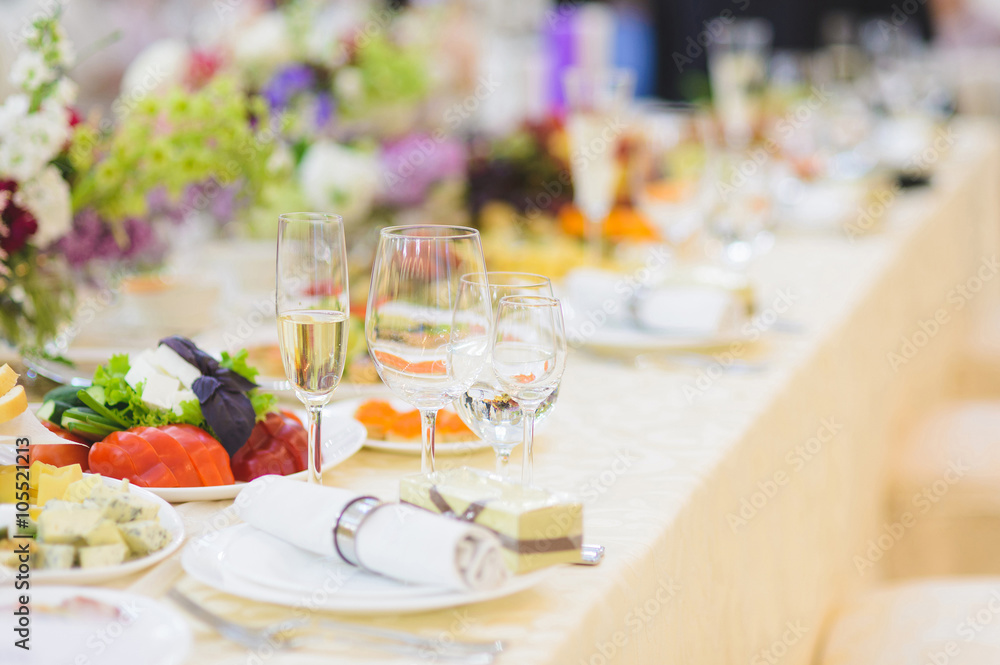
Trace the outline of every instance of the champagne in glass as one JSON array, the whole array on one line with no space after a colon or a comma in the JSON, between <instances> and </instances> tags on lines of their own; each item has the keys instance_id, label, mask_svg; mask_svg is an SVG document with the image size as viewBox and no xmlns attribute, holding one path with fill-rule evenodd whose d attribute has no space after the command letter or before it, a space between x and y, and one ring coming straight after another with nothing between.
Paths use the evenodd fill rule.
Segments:
<instances>
[{"instance_id":1,"label":"champagne in glass","mask_svg":"<svg viewBox=\"0 0 1000 665\"><path fill-rule=\"evenodd\" d=\"M434 473L434 436L437 410L452 402L470 388L486 359L492 310L484 284L473 297L459 298L462 275L486 273L479 232L465 227L427 225L385 228L381 232L373 266L366 318L366 337L374 365L384 383L399 397L420 411L422 424L422 473Z\"/></svg>"},{"instance_id":2,"label":"champagne in glass","mask_svg":"<svg viewBox=\"0 0 1000 665\"><path fill-rule=\"evenodd\" d=\"M276 293L279 341L285 373L308 412L308 481L321 484L322 455L320 435L322 409L330 400L341 379L346 360L349 308L347 264L343 222L340 216L320 213L290 213L279 216Z\"/></svg>"},{"instance_id":3,"label":"champagne in glass","mask_svg":"<svg viewBox=\"0 0 1000 665\"><path fill-rule=\"evenodd\" d=\"M512 450L523 438L523 413L519 403L501 387L491 364L487 359L470 388L455 401L454 405L460 417L475 434L489 443L494 448L497 458L497 475L506 480L508 476L509 460ZM488 292L493 310L497 309L500 300L507 295L553 295L551 281L547 277L529 273L491 271L485 275L479 274L463 276L459 301L480 296L484 285ZM555 390L536 411L536 422L541 422L551 410L558 394Z\"/></svg>"},{"instance_id":4,"label":"champagne in glass","mask_svg":"<svg viewBox=\"0 0 1000 665\"><path fill-rule=\"evenodd\" d=\"M533 478L533 444L535 416L538 409L558 388L565 368L567 345L560 301L554 298L539 296L506 296L500 300L492 340L492 367L501 386L519 402L524 414L522 484L531 485Z\"/></svg>"},{"instance_id":5,"label":"champagne in glass","mask_svg":"<svg viewBox=\"0 0 1000 665\"><path fill-rule=\"evenodd\" d=\"M630 70L594 68L571 68L565 73L564 84L568 114L566 128L571 153L570 158L575 203L585 218L585 236L589 251L595 263L600 258L602 225L612 209L619 174L618 151L623 130L624 116L634 91L634 74Z\"/></svg>"}]
</instances>

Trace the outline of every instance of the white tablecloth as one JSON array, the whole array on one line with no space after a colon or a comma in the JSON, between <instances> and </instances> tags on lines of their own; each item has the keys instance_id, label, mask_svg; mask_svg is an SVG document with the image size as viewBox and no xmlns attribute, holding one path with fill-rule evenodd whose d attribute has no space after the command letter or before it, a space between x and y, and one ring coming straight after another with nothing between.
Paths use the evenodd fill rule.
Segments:
<instances>
[{"instance_id":1,"label":"white tablecloth","mask_svg":"<svg viewBox=\"0 0 1000 665\"><path fill-rule=\"evenodd\" d=\"M951 389L952 360L968 332L973 311L996 304L1000 173L1000 150L991 126L961 125L955 145L942 160L932 188L902 194L889 212L883 232L851 241L846 235L780 236L774 251L758 260L752 271L761 295L761 328L779 319L745 358L766 363L765 371L719 371L710 368L664 369L654 362L641 367L572 353L556 410L538 437L535 474L540 485L580 493L586 502L585 541L607 546L607 558L599 568L562 567L537 588L503 600L414 616L351 619L416 631L431 637L508 640L512 650L500 662L534 664L808 662L831 609L855 591L878 581L880 548L892 546L894 527L885 530L882 509L889 447L904 423ZM181 576L175 560L144 576L119 583L156 596L175 583L214 610L253 624L286 617L287 610L245 601L213 591ZM419 469L417 458L364 451L327 475L327 483L393 498L399 475ZM194 622L198 640L192 663L248 663L248 653ZM347 649L323 652L307 649L273 657L272 663L354 663ZM222 503L181 506L196 534ZM444 463L492 467L492 451L444 459ZM980 288L966 299L958 288Z\"/></svg>"}]
</instances>

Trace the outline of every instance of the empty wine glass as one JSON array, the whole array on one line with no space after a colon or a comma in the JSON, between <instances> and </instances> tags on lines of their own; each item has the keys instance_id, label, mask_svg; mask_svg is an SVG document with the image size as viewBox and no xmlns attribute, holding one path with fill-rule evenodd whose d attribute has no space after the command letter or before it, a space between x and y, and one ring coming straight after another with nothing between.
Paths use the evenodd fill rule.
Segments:
<instances>
[{"instance_id":1,"label":"empty wine glass","mask_svg":"<svg viewBox=\"0 0 1000 665\"><path fill-rule=\"evenodd\" d=\"M584 232L589 251L595 261L600 258L602 224L610 213L614 203L619 174L618 160L619 144L624 131L625 113L634 93L635 77L633 71L622 69L588 68L569 68L563 80L568 113L566 127L570 150L570 162L575 204L585 218Z\"/></svg>"},{"instance_id":2,"label":"empty wine glass","mask_svg":"<svg viewBox=\"0 0 1000 665\"><path fill-rule=\"evenodd\" d=\"M374 262L366 315L366 337L371 357L382 381L399 397L420 411L422 426L422 473L434 473L434 441L437 411L455 400L471 386L487 357L492 309L484 282L475 296L458 300L462 275L485 275L485 264L478 230L464 227L426 225L391 227L381 230Z\"/></svg>"},{"instance_id":3,"label":"empty wine glass","mask_svg":"<svg viewBox=\"0 0 1000 665\"><path fill-rule=\"evenodd\" d=\"M533 476L533 443L535 415L538 408L558 387L565 368L567 345L560 300L543 296L504 296L499 303L494 329L491 362L499 383L519 404L523 413L523 451L522 484L531 485Z\"/></svg>"},{"instance_id":4,"label":"empty wine glass","mask_svg":"<svg viewBox=\"0 0 1000 665\"><path fill-rule=\"evenodd\" d=\"M629 171L633 202L646 217L655 224L664 239L676 246L684 243L698 232L712 201L712 183L709 174L711 120L706 110L692 104L656 102L646 104L638 111L636 123L641 142L634 151Z\"/></svg>"},{"instance_id":5,"label":"empty wine glass","mask_svg":"<svg viewBox=\"0 0 1000 665\"><path fill-rule=\"evenodd\" d=\"M523 438L523 413L518 402L500 385L490 361L486 361L471 387L455 401L455 408L462 420L480 437L486 440L495 449L497 462L497 475L506 480L509 475L509 461L512 450ZM497 311L501 298L513 295L539 295L551 297L553 293L550 279L544 276L528 273L492 271L484 275L478 274L463 276L461 289L460 300L482 297L484 282L488 292L493 310ZM536 411L536 422L540 422L550 412L559 391L554 391Z\"/></svg>"},{"instance_id":6,"label":"empty wine glass","mask_svg":"<svg viewBox=\"0 0 1000 665\"><path fill-rule=\"evenodd\" d=\"M280 347L285 373L308 412L308 482L321 483L322 455L320 440L321 414L341 379L346 359L349 318L348 274L343 222L341 216L321 213L290 213L279 216L276 279L276 309Z\"/></svg>"}]
</instances>

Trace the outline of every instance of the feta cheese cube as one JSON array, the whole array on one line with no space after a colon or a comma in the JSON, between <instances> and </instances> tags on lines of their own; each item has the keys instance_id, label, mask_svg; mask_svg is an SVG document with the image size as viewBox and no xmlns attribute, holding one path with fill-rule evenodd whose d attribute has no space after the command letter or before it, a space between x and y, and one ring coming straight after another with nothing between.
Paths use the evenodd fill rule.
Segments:
<instances>
[{"instance_id":1,"label":"feta cheese cube","mask_svg":"<svg viewBox=\"0 0 1000 665\"><path fill-rule=\"evenodd\" d=\"M174 395L178 392L180 384L178 380L160 373L157 373L147 377L142 392L142 400L147 404L161 409L170 410L174 404Z\"/></svg>"},{"instance_id":2,"label":"feta cheese cube","mask_svg":"<svg viewBox=\"0 0 1000 665\"><path fill-rule=\"evenodd\" d=\"M201 376L201 372L193 365L189 363L168 346L161 344L156 349L152 357L152 364L167 375L177 378L183 387L190 390L194 381Z\"/></svg>"},{"instance_id":3,"label":"feta cheese cube","mask_svg":"<svg viewBox=\"0 0 1000 665\"><path fill-rule=\"evenodd\" d=\"M181 412L180 404L186 401L193 400L197 401L197 397L193 391L187 390L179 390L175 395L175 402L172 410L180 416L182 411Z\"/></svg>"}]
</instances>

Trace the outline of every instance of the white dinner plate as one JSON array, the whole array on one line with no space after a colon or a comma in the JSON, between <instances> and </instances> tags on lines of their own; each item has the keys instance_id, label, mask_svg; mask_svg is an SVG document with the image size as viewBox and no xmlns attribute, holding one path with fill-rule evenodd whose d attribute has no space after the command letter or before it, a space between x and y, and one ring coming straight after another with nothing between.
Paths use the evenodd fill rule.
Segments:
<instances>
[{"instance_id":1,"label":"white dinner plate","mask_svg":"<svg viewBox=\"0 0 1000 665\"><path fill-rule=\"evenodd\" d=\"M126 576L149 567L167 558L179 548L184 538L184 530L182 520L174 508L165 500L157 496L145 488L141 488L130 483L130 492L145 500L156 504L159 508L158 519L171 535L171 539L165 547L146 556L115 565L90 568L77 568L53 570L31 569L30 578L32 583L62 584L98 584L117 578ZM0 565L0 583L6 585L14 575L14 570ZM104 484L117 490L121 485L122 481L112 478L102 477Z\"/></svg>"},{"instance_id":2,"label":"white dinner plate","mask_svg":"<svg viewBox=\"0 0 1000 665\"><path fill-rule=\"evenodd\" d=\"M511 595L531 587L540 582L551 571L547 569L513 577L498 588L485 591L464 591L403 584L299 549L281 542L243 523L191 541L181 554L183 569L196 580L226 593L253 600L294 607L305 606L320 610L369 614L421 612L481 602ZM248 544L259 552L246 552Z\"/></svg>"},{"instance_id":3,"label":"white dinner plate","mask_svg":"<svg viewBox=\"0 0 1000 665\"><path fill-rule=\"evenodd\" d=\"M366 431L363 425L350 418L336 417L329 410L325 412L321 427L322 452L323 458L322 471L325 472L341 463L360 450L365 441ZM144 488L171 503L198 501L231 500L235 498L247 483L237 482L232 485L197 487L159 488ZM303 471L287 476L294 479L305 480L307 472ZM297 411L296 413L305 423L305 414Z\"/></svg>"},{"instance_id":4,"label":"white dinner plate","mask_svg":"<svg viewBox=\"0 0 1000 665\"><path fill-rule=\"evenodd\" d=\"M24 665L48 665L82 663L106 665L180 665L187 660L192 644L191 628L185 619L169 606L148 597L116 590L83 587L53 586L32 588L30 592L30 651L25 651L14 646L14 641L20 638L8 628L0 649L0 662ZM15 604L15 592L12 586L0 592L0 612L10 620Z\"/></svg>"},{"instance_id":5,"label":"white dinner plate","mask_svg":"<svg viewBox=\"0 0 1000 665\"><path fill-rule=\"evenodd\" d=\"M383 399L387 401L398 411L408 411L414 408L398 398L383 396L350 399L334 402L325 412L332 416L349 418L354 419L354 414L359 406L370 399ZM371 449L389 452L420 455L422 443L418 441L409 442L389 441L368 437L364 445ZM484 440L474 437L470 440L450 442L437 442L435 446L435 454L440 455L457 454L469 451L475 451L490 447L489 443ZM454 413L454 409L450 406L444 408Z\"/></svg>"}]
</instances>

